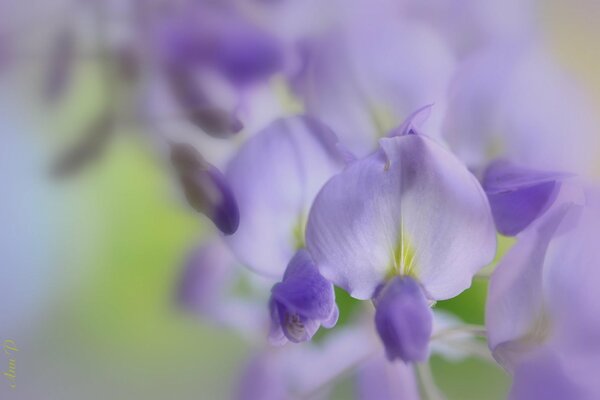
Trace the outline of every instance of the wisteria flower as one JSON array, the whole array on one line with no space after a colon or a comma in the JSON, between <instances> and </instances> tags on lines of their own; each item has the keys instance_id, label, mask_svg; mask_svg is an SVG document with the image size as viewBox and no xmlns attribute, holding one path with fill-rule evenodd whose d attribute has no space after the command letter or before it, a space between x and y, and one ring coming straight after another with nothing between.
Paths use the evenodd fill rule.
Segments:
<instances>
[{"instance_id":1,"label":"wisteria flower","mask_svg":"<svg viewBox=\"0 0 600 400\"><path fill-rule=\"evenodd\" d=\"M323 275L358 299L369 299L375 296L377 310L376 321L389 356L411 361L422 359L426 353L422 348L426 346L431 329L429 303L453 297L469 287L474 274L491 260L495 252L495 230L487 199L476 178L447 150L428 137L410 130L395 132L395 137L380 139L380 148L371 155L350 164L346 169L329 180L316 198L310 213L306 233L307 246Z\"/></svg>"}]
</instances>

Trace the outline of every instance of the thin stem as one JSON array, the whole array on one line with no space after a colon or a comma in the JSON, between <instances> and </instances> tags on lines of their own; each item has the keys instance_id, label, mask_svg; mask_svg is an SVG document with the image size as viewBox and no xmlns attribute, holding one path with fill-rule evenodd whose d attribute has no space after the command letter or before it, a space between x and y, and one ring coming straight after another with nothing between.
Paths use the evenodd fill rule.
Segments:
<instances>
[{"instance_id":1,"label":"thin stem","mask_svg":"<svg viewBox=\"0 0 600 400\"><path fill-rule=\"evenodd\" d=\"M416 368L418 376L420 381L425 395L428 400L445 400L446 398L436 384L433 375L429 362L424 363L416 364Z\"/></svg>"}]
</instances>

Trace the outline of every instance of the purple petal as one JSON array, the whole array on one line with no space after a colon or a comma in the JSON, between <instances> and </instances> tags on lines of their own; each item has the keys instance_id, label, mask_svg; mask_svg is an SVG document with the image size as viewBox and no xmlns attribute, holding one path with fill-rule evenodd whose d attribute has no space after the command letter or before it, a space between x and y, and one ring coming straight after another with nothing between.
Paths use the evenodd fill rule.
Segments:
<instances>
[{"instance_id":1,"label":"purple petal","mask_svg":"<svg viewBox=\"0 0 600 400\"><path fill-rule=\"evenodd\" d=\"M250 358L244 367L238 382L236 394L233 398L237 400L279 400L285 398L287 394L287 390L284 375L280 370L278 360L267 353L256 355Z\"/></svg>"},{"instance_id":2,"label":"purple petal","mask_svg":"<svg viewBox=\"0 0 600 400\"><path fill-rule=\"evenodd\" d=\"M234 259L225 246L220 241L216 241L195 248L189 255L179 282L176 295L178 304L188 310L197 311L204 313L210 313L214 309L221 297L223 291L231 276Z\"/></svg>"},{"instance_id":3,"label":"purple petal","mask_svg":"<svg viewBox=\"0 0 600 400\"><path fill-rule=\"evenodd\" d=\"M533 399L556 400L572 399L585 400L590 400L598 398L585 393L568 375L558 357L550 351L546 350L541 350L524 362L519 365L515 372L512 387L508 397L509 400L528 400Z\"/></svg>"},{"instance_id":4,"label":"purple petal","mask_svg":"<svg viewBox=\"0 0 600 400\"><path fill-rule=\"evenodd\" d=\"M375 319L376 328L384 344L388 359L393 360L398 358L406 362L425 361L430 353L428 347L433 325L433 314L426 298L419 284L413 279L409 277L396 277L383 287L375 299L376 308Z\"/></svg>"},{"instance_id":5,"label":"purple petal","mask_svg":"<svg viewBox=\"0 0 600 400\"><path fill-rule=\"evenodd\" d=\"M404 363L390 363L382 355L373 357L364 363L358 368L357 375L357 399L362 400L378 399L379 400L392 400L396 399L409 400L416 400L420 399L418 386L415 375L411 366Z\"/></svg>"},{"instance_id":6,"label":"purple petal","mask_svg":"<svg viewBox=\"0 0 600 400\"><path fill-rule=\"evenodd\" d=\"M519 240L499 264L491 277L486 307L486 325L488 333L488 342L494 356L505 368L512 370L524 352L547 339L550 333L551 316L547 308L544 281L546 255L549 244L571 209L569 204L554 210L519 236Z\"/></svg>"},{"instance_id":7,"label":"purple petal","mask_svg":"<svg viewBox=\"0 0 600 400\"><path fill-rule=\"evenodd\" d=\"M237 85L242 85L266 78L281 68L283 63L280 47L274 38L254 27L242 23L238 23L225 31L216 44L215 49L215 62L218 69L231 81Z\"/></svg>"},{"instance_id":8,"label":"purple petal","mask_svg":"<svg viewBox=\"0 0 600 400\"><path fill-rule=\"evenodd\" d=\"M418 279L432 298L441 299L453 297L469 286L473 275L493 258L495 247L495 230L486 197L474 176L450 153L427 137L420 135L406 135L380 140L382 150L351 164L345 170L328 181L316 198L310 213L307 228L307 246L323 275L335 284L342 287L359 299L371 298L375 289L389 273L412 275Z\"/></svg>"},{"instance_id":9,"label":"purple petal","mask_svg":"<svg viewBox=\"0 0 600 400\"><path fill-rule=\"evenodd\" d=\"M284 305L288 312L297 313L307 318L314 319L327 319L331 315L334 304L334 298L333 285L320 275L314 263L306 250L299 250L290 262L287 268L282 282L275 285L272 290L272 296L278 302Z\"/></svg>"},{"instance_id":10,"label":"purple petal","mask_svg":"<svg viewBox=\"0 0 600 400\"><path fill-rule=\"evenodd\" d=\"M279 327L283 333L290 341L297 342L307 341L311 338L322 322L328 327L332 327L337 320L337 309L333 285L320 275L310 256L306 250L299 250L290 262L288 266L282 282L278 283L273 287L270 308L273 328L270 337L276 341L280 338Z\"/></svg>"},{"instance_id":11,"label":"purple petal","mask_svg":"<svg viewBox=\"0 0 600 400\"><path fill-rule=\"evenodd\" d=\"M519 167L505 161L497 161L489 166L484 175L482 184L489 199L497 230L502 234L508 236L514 236L523 230L546 211L553 204L560 188L560 181L568 175L564 174L538 171Z\"/></svg>"},{"instance_id":12,"label":"purple petal","mask_svg":"<svg viewBox=\"0 0 600 400\"><path fill-rule=\"evenodd\" d=\"M302 247L304 238L303 231L309 208L318 190L331 175L342 168L344 163L335 146L336 140L332 132L321 124L307 117L294 117L276 121L247 141L230 163L227 170L227 176L240 207L240 226L236 234L228 238L228 243L240 260L250 268L265 275L281 279L286 266L298 248Z\"/></svg>"},{"instance_id":13,"label":"purple petal","mask_svg":"<svg viewBox=\"0 0 600 400\"><path fill-rule=\"evenodd\" d=\"M430 116L433 104L429 104L418 109L412 113L408 116L400 127L392 131L388 136L389 137L400 136L410 134L416 134L425 122Z\"/></svg>"}]
</instances>

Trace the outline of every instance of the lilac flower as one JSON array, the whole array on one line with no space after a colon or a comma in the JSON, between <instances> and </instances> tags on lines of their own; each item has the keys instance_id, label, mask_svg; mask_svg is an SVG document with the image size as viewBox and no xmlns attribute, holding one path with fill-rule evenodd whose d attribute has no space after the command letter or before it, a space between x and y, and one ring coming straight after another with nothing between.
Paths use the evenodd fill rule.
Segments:
<instances>
[{"instance_id":1,"label":"lilac flower","mask_svg":"<svg viewBox=\"0 0 600 400\"><path fill-rule=\"evenodd\" d=\"M520 167L503 160L492 163L486 170L483 177L482 185L488 197L498 232L507 236L513 236L519 233L545 212L553 203L560 189L561 181L568 175L559 173L538 171Z\"/></svg>"},{"instance_id":2,"label":"lilac flower","mask_svg":"<svg viewBox=\"0 0 600 400\"><path fill-rule=\"evenodd\" d=\"M368 299L374 296L379 315L376 319L381 334L385 323L391 333L382 335L390 356L406 357L405 362L423 357L422 343L430 336L430 310L422 305L427 302L454 297L470 285L472 276L492 259L495 251L495 229L487 200L481 187L473 175L448 151L426 136L419 134L402 134L398 136L380 139L380 148L371 155L350 164L346 169L329 180L317 197L310 212L306 236L307 246L323 275L358 299ZM397 329L405 321L411 321L409 331L401 332ZM406 315L399 317L392 312L400 313L404 308ZM395 339L402 341L405 337L408 342L392 344ZM382 283L388 287L375 291Z\"/></svg>"},{"instance_id":3,"label":"lilac flower","mask_svg":"<svg viewBox=\"0 0 600 400\"><path fill-rule=\"evenodd\" d=\"M597 137L588 133L596 131L600 125L586 92L571 79L549 53L528 43L518 45L510 43L487 48L467 59L458 70L451 88L443 132L452 149L470 168L480 169L494 158L506 158L520 165L537 169L573 171L579 173L589 173L595 166L599 145Z\"/></svg>"},{"instance_id":4,"label":"lilac flower","mask_svg":"<svg viewBox=\"0 0 600 400\"><path fill-rule=\"evenodd\" d=\"M511 399L528 399L535 394L542 396L546 393L551 398L574 398L591 399L600 396L600 388L592 366L600 363L600 318L592 305L599 303L597 284L600 279L598 264L599 256L597 242L600 214L596 197L588 194L584 203L560 202L517 237L518 242L498 266L491 279L486 310L486 321L489 345L495 358L508 370L514 373L515 377ZM540 387L542 381L551 386Z\"/></svg>"},{"instance_id":5,"label":"lilac flower","mask_svg":"<svg viewBox=\"0 0 600 400\"><path fill-rule=\"evenodd\" d=\"M316 194L326 180L343 167L343 160L337 148L335 135L325 126L308 117L294 117L276 121L247 141L231 161L227 169L226 175L240 207L240 224L236 234L228 238L227 242L241 262L253 270L280 280L289 261L299 248L304 247L304 229L309 208Z\"/></svg>"},{"instance_id":6,"label":"lilac flower","mask_svg":"<svg viewBox=\"0 0 600 400\"><path fill-rule=\"evenodd\" d=\"M288 340L296 343L310 340L321 325L329 329L336 324L338 316L338 310L335 300L333 285L320 275L310 256L306 250L299 250L289 263L282 281L274 286L269 304L272 326L270 338L273 343L282 344Z\"/></svg>"},{"instance_id":7,"label":"lilac flower","mask_svg":"<svg viewBox=\"0 0 600 400\"><path fill-rule=\"evenodd\" d=\"M399 124L404 116L421 105L435 102L438 106L428 122L428 131L437 134L443 115L446 89L454 69L454 58L440 37L426 25L402 19L397 4L386 4L361 1L354 1L335 15L339 17L318 35L307 38L301 42L303 65L293 82L296 93L304 101L307 111L329 125L340 137L340 141L356 154L363 157L377 147L377 139Z\"/></svg>"},{"instance_id":8,"label":"lilac flower","mask_svg":"<svg viewBox=\"0 0 600 400\"><path fill-rule=\"evenodd\" d=\"M242 124L237 115L245 91L251 86L262 83L283 67L283 58L280 46L276 38L244 16L232 3L190 2L172 6L168 11L156 10L150 5L149 13L153 16L149 28L154 60L162 71L174 99L190 121L210 135L220 137L236 133L242 129Z\"/></svg>"}]
</instances>

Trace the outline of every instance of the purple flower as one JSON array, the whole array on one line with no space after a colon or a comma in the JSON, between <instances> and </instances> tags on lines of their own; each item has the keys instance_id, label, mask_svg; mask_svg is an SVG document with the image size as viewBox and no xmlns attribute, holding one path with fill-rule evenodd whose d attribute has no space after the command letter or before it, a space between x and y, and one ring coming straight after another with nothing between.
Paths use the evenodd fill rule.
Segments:
<instances>
[{"instance_id":1,"label":"purple flower","mask_svg":"<svg viewBox=\"0 0 600 400\"><path fill-rule=\"evenodd\" d=\"M519 165L548 170L561 170L587 173L595 168L600 143L597 136L590 133L598 130L600 123L584 90L576 85L568 74L563 71L551 55L534 46L535 42L528 41L518 45L512 42L507 45L493 46L469 57L458 71L450 91L443 132L454 152L471 168L479 169L498 157L507 158Z\"/></svg>"},{"instance_id":2,"label":"purple flower","mask_svg":"<svg viewBox=\"0 0 600 400\"><path fill-rule=\"evenodd\" d=\"M316 198L310 212L306 233L307 247L324 277L359 299L368 299L377 294L376 289L387 280L391 280L381 292L381 307L379 313L381 321L390 321L389 326L396 330L402 320L416 323L414 332L394 332L382 337L391 356L406 354L407 358L422 357L422 352L413 350L428 338L430 311L422 304L426 300L440 300L454 297L470 286L472 276L494 258L496 240L494 225L486 197L476 178L448 151L426 136L419 134L405 134L380 140L380 149L369 156L351 163L346 169L329 180ZM389 308L407 311L407 316L395 318ZM405 339L409 342L392 344L387 338ZM412 334L424 336L414 340Z\"/></svg>"},{"instance_id":3,"label":"purple flower","mask_svg":"<svg viewBox=\"0 0 600 400\"><path fill-rule=\"evenodd\" d=\"M430 132L437 132L443 116L445 93L455 65L453 56L444 44L443 39L427 26L402 19L398 4L385 5L368 2L351 2L344 7L344 12L335 12L336 21L320 35L303 41L301 46L303 66L293 81L295 91L304 101L307 111L329 125L339 136L342 143L359 156L365 156L377 147L377 140L402 121L404 116L421 105L435 102L438 106L428 122ZM375 28L372 21L377 21Z\"/></svg>"},{"instance_id":4,"label":"purple flower","mask_svg":"<svg viewBox=\"0 0 600 400\"><path fill-rule=\"evenodd\" d=\"M410 277L400 277L396 276L384 286L375 297L376 310L375 319L376 328L385 346L388 360L393 360L398 358L406 362L423 361L427 360L429 339L432 331L433 315L426 298L418 283Z\"/></svg>"},{"instance_id":5,"label":"purple flower","mask_svg":"<svg viewBox=\"0 0 600 400\"><path fill-rule=\"evenodd\" d=\"M338 150L335 136L327 127L308 117L293 117L276 121L247 141L228 165L227 177L240 208L240 225L238 231L227 239L228 244L243 264L264 275L280 280L289 261L299 248L304 247L304 230L309 209L316 194L328 178L341 169L344 164L342 157Z\"/></svg>"},{"instance_id":6,"label":"purple flower","mask_svg":"<svg viewBox=\"0 0 600 400\"><path fill-rule=\"evenodd\" d=\"M544 213L553 203L560 189L561 181L568 175L559 173L543 172L520 167L506 161L496 161L487 168L482 181L482 185L488 197L498 233L508 236L514 236L523 230Z\"/></svg>"},{"instance_id":7,"label":"purple flower","mask_svg":"<svg viewBox=\"0 0 600 400\"><path fill-rule=\"evenodd\" d=\"M288 265L282 281L274 286L269 304L272 326L270 338L273 343L281 344L290 341L296 343L310 340L321 325L327 328L331 328L336 324L338 316L338 310L335 300L333 285L320 275L308 252L304 250L299 250Z\"/></svg>"},{"instance_id":8,"label":"purple flower","mask_svg":"<svg viewBox=\"0 0 600 400\"><path fill-rule=\"evenodd\" d=\"M593 305L600 302L597 286L600 279L598 264L600 257L597 239L599 232L600 210L595 196L587 192L584 202L564 201L558 202L541 218L517 236L518 241L493 273L490 283L486 312L486 322L489 346L496 360L515 375L512 399L530 399L536 393L542 396L547 388L555 399L566 393L572 394L564 398L598 399L600 389L593 365L600 364L600 318ZM538 387L542 381L551 386L546 388Z\"/></svg>"},{"instance_id":9,"label":"purple flower","mask_svg":"<svg viewBox=\"0 0 600 400\"><path fill-rule=\"evenodd\" d=\"M237 204L225 178L220 171L203 160L201 156L191 145L183 144L172 144L171 149L171 159L176 171L188 203L197 211L202 213L212 220L219 230L227 235L231 235L237 230L239 223L239 212Z\"/></svg>"}]
</instances>

